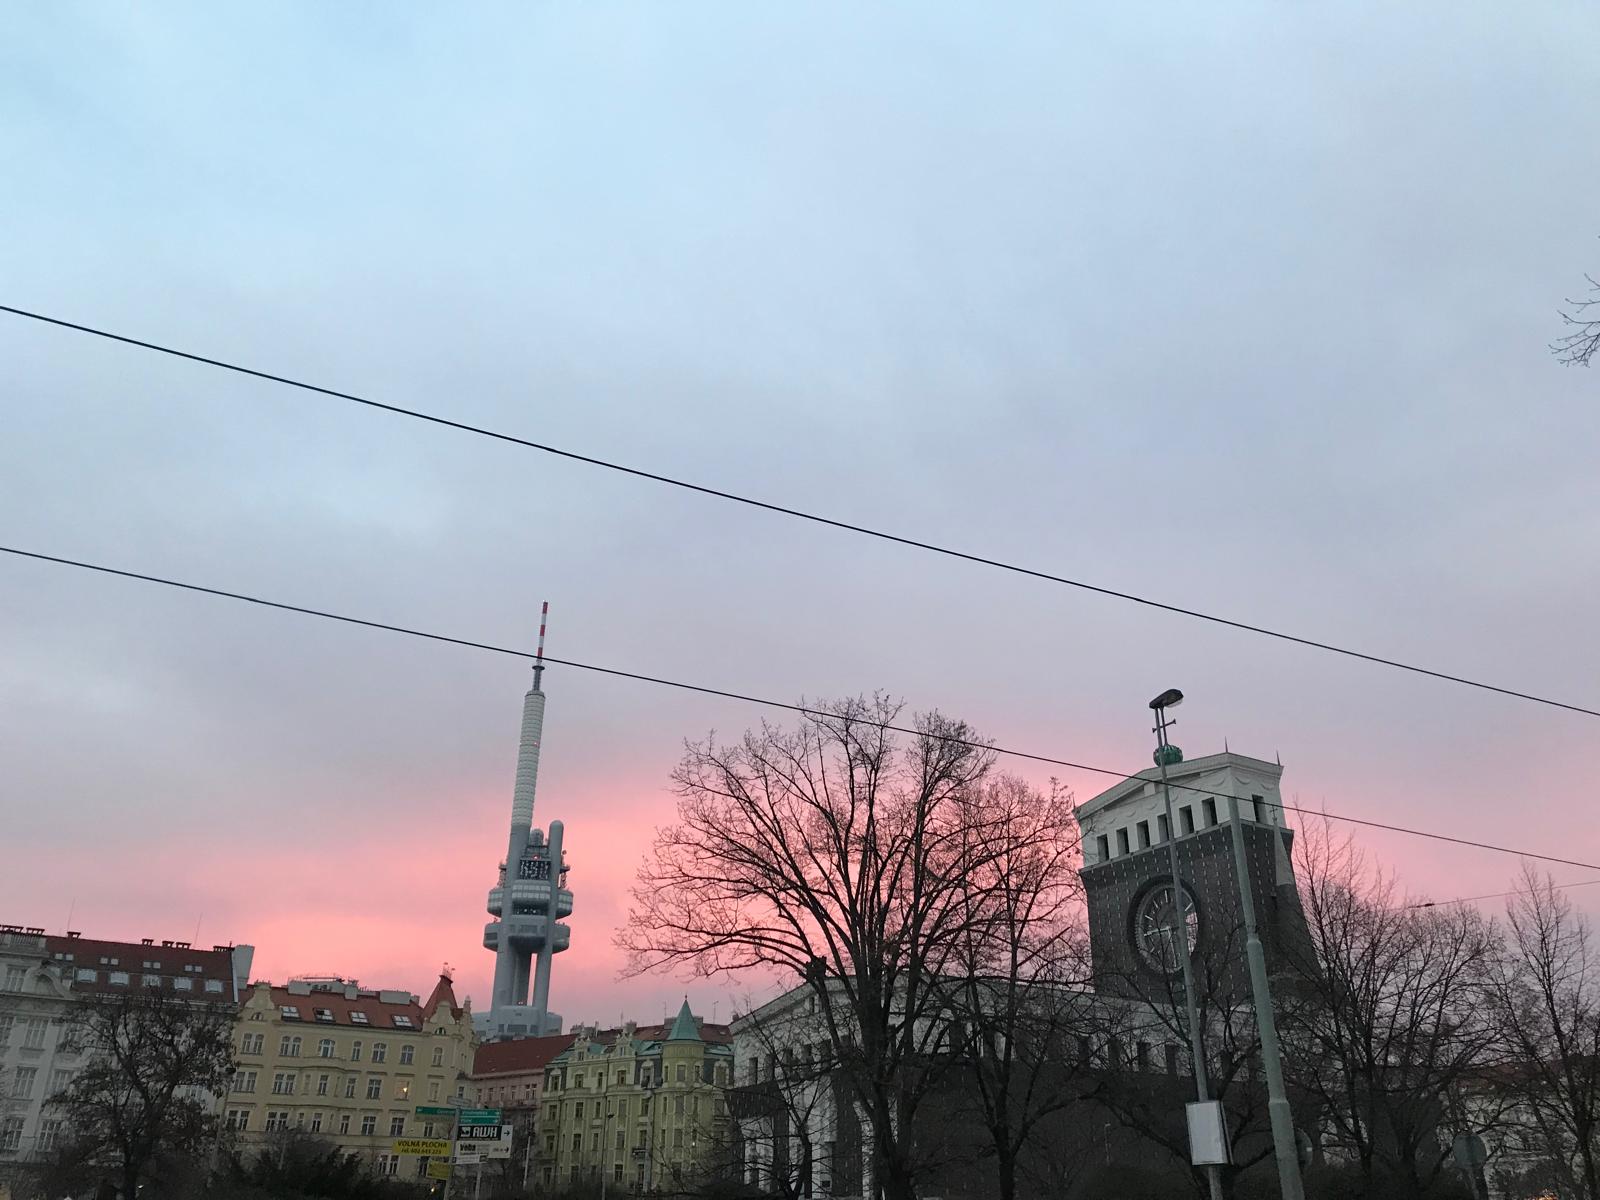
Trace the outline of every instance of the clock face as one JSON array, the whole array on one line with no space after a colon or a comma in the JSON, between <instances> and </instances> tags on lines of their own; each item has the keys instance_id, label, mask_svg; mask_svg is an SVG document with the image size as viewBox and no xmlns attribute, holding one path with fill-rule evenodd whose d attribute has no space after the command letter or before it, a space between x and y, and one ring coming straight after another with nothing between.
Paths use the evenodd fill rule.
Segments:
<instances>
[{"instance_id":1,"label":"clock face","mask_svg":"<svg viewBox=\"0 0 1600 1200\"><path fill-rule=\"evenodd\" d=\"M550 864L548 859L522 859L518 865L517 878L521 880L545 880L549 878Z\"/></svg>"},{"instance_id":2,"label":"clock face","mask_svg":"<svg viewBox=\"0 0 1600 1200\"><path fill-rule=\"evenodd\" d=\"M1183 964L1179 954L1192 954L1200 938L1200 915L1188 888L1181 888L1179 904L1174 904L1174 886L1169 882L1147 890L1134 915L1133 936L1136 949L1149 967L1163 974L1176 974Z\"/></svg>"}]
</instances>

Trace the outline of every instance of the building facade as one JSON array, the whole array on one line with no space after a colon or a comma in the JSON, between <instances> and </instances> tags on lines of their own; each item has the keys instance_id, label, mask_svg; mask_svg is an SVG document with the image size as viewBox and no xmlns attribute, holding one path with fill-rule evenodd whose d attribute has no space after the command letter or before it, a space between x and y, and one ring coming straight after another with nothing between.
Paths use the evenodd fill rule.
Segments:
<instances>
[{"instance_id":1,"label":"building facade","mask_svg":"<svg viewBox=\"0 0 1600 1200\"><path fill-rule=\"evenodd\" d=\"M66 1129L48 1101L66 1088L85 1061L85 1050L73 1046L67 1037L73 1006L94 995L153 988L200 1003L234 1006L254 955L250 946L218 945L207 951L180 941L145 939L135 942L88 939L76 931L51 936L38 927L0 925L0 1181L44 1160L59 1146Z\"/></svg>"},{"instance_id":2,"label":"building facade","mask_svg":"<svg viewBox=\"0 0 1600 1200\"><path fill-rule=\"evenodd\" d=\"M1249 996L1241 931L1242 917L1229 812L1229 796L1237 803L1258 921L1269 967L1291 949L1304 950L1303 928L1290 856L1293 834L1284 821L1280 800L1281 765L1226 751L1188 762L1175 760L1167 768L1175 828L1169 831L1159 768L1151 768L1104 791L1075 809L1083 850L1082 876L1089 913L1091 950L1098 988L1147 996L1165 995L1171 980L1181 973L1180 946L1187 943L1190 955L1209 955L1236 967L1222 985L1229 999ZM1181 887L1175 906L1168 842L1177 852Z\"/></svg>"},{"instance_id":3,"label":"building facade","mask_svg":"<svg viewBox=\"0 0 1600 1200\"><path fill-rule=\"evenodd\" d=\"M676 1191L732 1169L736 1132L727 1107L733 1057L728 1027L707 1025L694 1017L686 1001L669 1027L640 1028L630 1022L613 1031L579 1029L570 1046L551 1059L545 1070L533 1165L536 1181L547 1189L563 1188L585 1180L605 1180L608 1185L636 1194Z\"/></svg>"},{"instance_id":4,"label":"building facade","mask_svg":"<svg viewBox=\"0 0 1600 1200\"><path fill-rule=\"evenodd\" d=\"M281 987L263 982L252 985L239 1009L234 1049L239 1063L225 1105L226 1123L245 1152L269 1143L276 1132L298 1131L321 1136L370 1163L375 1174L425 1173L428 1160L411 1157L403 1162L392 1150L396 1138L450 1137L453 1120L418 1116L417 1106L446 1106L453 1100L466 1101L475 1045L470 1008L457 1003L449 977L442 974L426 1002L406 991L363 989L357 982L334 978L296 979Z\"/></svg>"}]
</instances>

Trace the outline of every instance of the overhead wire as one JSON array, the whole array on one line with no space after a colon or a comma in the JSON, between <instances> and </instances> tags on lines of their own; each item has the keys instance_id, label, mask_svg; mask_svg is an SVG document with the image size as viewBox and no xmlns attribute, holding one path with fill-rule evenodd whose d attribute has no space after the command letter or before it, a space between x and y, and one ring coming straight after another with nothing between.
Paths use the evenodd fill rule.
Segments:
<instances>
[{"instance_id":1,"label":"overhead wire","mask_svg":"<svg viewBox=\"0 0 1600 1200\"><path fill-rule=\"evenodd\" d=\"M259 606L533 661L537 657L533 652L268 598L72 558L0 545L0 553ZM1259 803L1274 809L1543 862L1600 872L1600 865L1502 845L1263 799ZM816 717L836 716L830 710L649 674L544 654L544 663ZM1155 782L1148 769L1135 774L1058 757L1010 748L987 742L880 721L862 720L862 724L895 732L942 741L1013 758L1074 769L1127 781ZM1210 798L1231 799L1248 804L1257 803L1256 798L1235 795L1173 780L1168 786Z\"/></svg>"},{"instance_id":2,"label":"overhead wire","mask_svg":"<svg viewBox=\"0 0 1600 1200\"><path fill-rule=\"evenodd\" d=\"M760 499L416 409L387 402L10 305L0 304L0 312L103 339L474 435L810 523L1119 600L1221 626L1357 660L1587 716L1600 718L1600 709L1545 696L1332 643L987 556Z\"/></svg>"}]
</instances>

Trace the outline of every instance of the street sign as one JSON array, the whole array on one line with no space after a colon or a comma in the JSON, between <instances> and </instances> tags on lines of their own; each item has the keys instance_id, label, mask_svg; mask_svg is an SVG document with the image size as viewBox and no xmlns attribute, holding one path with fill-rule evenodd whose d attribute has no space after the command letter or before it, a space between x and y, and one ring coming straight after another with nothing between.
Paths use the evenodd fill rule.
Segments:
<instances>
[{"instance_id":1,"label":"street sign","mask_svg":"<svg viewBox=\"0 0 1600 1200\"><path fill-rule=\"evenodd\" d=\"M476 1163L489 1160L507 1159L511 1156L514 1128L510 1125L462 1125L457 1128L454 1161L458 1163Z\"/></svg>"},{"instance_id":2,"label":"street sign","mask_svg":"<svg viewBox=\"0 0 1600 1200\"><path fill-rule=\"evenodd\" d=\"M439 1159L433 1159L427 1165L425 1177L436 1180L449 1180L451 1171L451 1166L449 1162Z\"/></svg>"},{"instance_id":3,"label":"street sign","mask_svg":"<svg viewBox=\"0 0 1600 1200\"><path fill-rule=\"evenodd\" d=\"M455 1116L460 1110L450 1107L429 1105L431 1106L416 1106L415 1113L420 1116Z\"/></svg>"},{"instance_id":4,"label":"street sign","mask_svg":"<svg viewBox=\"0 0 1600 1200\"><path fill-rule=\"evenodd\" d=\"M456 1114L458 1123L462 1125L471 1125L482 1126L491 1125L498 1126L502 1120L501 1110L496 1109L463 1109Z\"/></svg>"},{"instance_id":5,"label":"street sign","mask_svg":"<svg viewBox=\"0 0 1600 1200\"><path fill-rule=\"evenodd\" d=\"M443 1156L450 1154L451 1150L450 1142L440 1139L398 1139L393 1144L393 1153L398 1155Z\"/></svg>"}]
</instances>

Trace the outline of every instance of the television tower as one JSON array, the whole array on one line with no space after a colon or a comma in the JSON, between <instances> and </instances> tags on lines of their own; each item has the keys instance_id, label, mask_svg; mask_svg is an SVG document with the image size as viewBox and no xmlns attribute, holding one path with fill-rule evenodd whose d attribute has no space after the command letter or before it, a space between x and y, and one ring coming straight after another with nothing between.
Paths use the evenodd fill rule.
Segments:
<instances>
[{"instance_id":1,"label":"television tower","mask_svg":"<svg viewBox=\"0 0 1600 1200\"><path fill-rule=\"evenodd\" d=\"M513 798L509 844L496 886L488 892L487 911L495 918L484 927L484 946L497 955L490 1010L476 1019L479 1035L494 1040L561 1032L561 1016L548 1011L552 955L570 947L570 928L558 920L572 913L572 893L565 888L567 869L563 855L563 822L550 821L548 836L532 824L546 697L542 690L543 655L548 602L543 605L531 689L525 694ZM533 995L529 1002L530 975Z\"/></svg>"}]
</instances>

